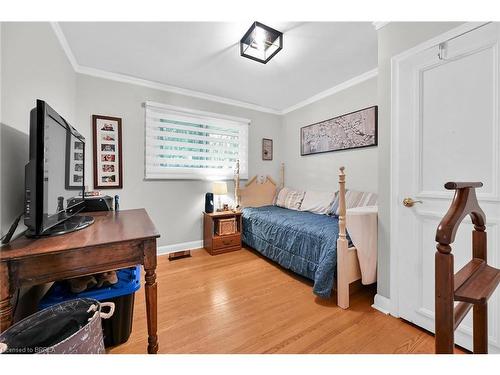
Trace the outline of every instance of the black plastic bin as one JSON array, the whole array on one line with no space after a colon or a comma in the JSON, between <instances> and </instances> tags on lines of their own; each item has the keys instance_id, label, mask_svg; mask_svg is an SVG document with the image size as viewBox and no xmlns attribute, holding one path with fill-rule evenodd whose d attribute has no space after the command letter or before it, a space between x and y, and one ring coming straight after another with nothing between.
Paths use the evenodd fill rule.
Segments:
<instances>
[{"instance_id":1,"label":"black plastic bin","mask_svg":"<svg viewBox=\"0 0 500 375\"><path fill-rule=\"evenodd\" d=\"M102 324L105 347L112 347L126 342L130 335L132 328L135 293L134 293L110 299L102 302L113 302L115 305L115 313L113 317L106 320L102 320Z\"/></svg>"},{"instance_id":2,"label":"black plastic bin","mask_svg":"<svg viewBox=\"0 0 500 375\"><path fill-rule=\"evenodd\" d=\"M118 283L111 286L91 289L77 294L71 293L68 283L64 281L54 283L42 300L39 305L40 310L58 303L78 298L91 298L103 302L113 302L115 305L115 311L112 317L102 322L104 341L105 347L115 346L123 343L127 341L131 333L132 327L135 293L140 287L140 266L124 269L117 271Z\"/></svg>"}]
</instances>

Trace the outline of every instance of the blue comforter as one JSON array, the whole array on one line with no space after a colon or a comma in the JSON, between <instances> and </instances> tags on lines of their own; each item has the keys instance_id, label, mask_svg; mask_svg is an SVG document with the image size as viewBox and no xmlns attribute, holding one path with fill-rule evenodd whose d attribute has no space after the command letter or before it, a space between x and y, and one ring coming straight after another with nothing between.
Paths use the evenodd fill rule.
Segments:
<instances>
[{"instance_id":1,"label":"blue comforter","mask_svg":"<svg viewBox=\"0 0 500 375\"><path fill-rule=\"evenodd\" d=\"M282 266L314 281L313 293L322 298L330 298L336 271L336 241L338 237L338 218L336 217L286 209L274 206L266 206L255 208L243 208L243 242Z\"/></svg>"}]
</instances>

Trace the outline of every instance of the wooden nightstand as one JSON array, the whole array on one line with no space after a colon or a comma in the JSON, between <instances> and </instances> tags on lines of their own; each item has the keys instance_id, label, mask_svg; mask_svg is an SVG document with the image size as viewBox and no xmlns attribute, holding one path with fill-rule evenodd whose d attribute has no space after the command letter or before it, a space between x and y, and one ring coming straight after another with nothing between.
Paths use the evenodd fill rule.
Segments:
<instances>
[{"instance_id":1,"label":"wooden nightstand","mask_svg":"<svg viewBox=\"0 0 500 375\"><path fill-rule=\"evenodd\" d=\"M219 212L209 213L203 212L204 228L204 247L209 254L214 255L239 250L241 249L241 237L242 223L241 212L226 211L224 212ZM216 234L217 222L220 219L229 219L234 218L236 222L236 231L234 234L220 235Z\"/></svg>"}]
</instances>

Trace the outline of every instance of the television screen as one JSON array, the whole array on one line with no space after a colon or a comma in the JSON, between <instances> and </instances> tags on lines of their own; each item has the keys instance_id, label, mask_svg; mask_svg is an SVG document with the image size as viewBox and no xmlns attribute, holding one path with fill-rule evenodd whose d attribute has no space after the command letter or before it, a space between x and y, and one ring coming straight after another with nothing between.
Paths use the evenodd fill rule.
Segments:
<instances>
[{"instance_id":1,"label":"television screen","mask_svg":"<svg viewBox=\"0 0 500 375\"><path fill-rule=\"evenodd\" d=\"M54 233L66 232L81 225L82 219L74 216L84 208L84 189L85 139L53 109L43 101L37 99L37 106L31 111L30 124L30 162L26 165L25 176L25 224L28 228L27 234L31 236L37 236Z\"/></svg>"},{"instance_id":2,"label":"television screen","mask_svg":"<svg viewBox=\"0 0 500 375\"><path fill-rule=\"evenodd\" d=\"M84 180L84 163L85 153L84 140L73 133L71 128L66 124L62 124L49 115L45 117L44 126L44 199L44 217L43 228L44 230L52 226L65 219L71 210L83 202Z\"/></svg>"}]
</instances>

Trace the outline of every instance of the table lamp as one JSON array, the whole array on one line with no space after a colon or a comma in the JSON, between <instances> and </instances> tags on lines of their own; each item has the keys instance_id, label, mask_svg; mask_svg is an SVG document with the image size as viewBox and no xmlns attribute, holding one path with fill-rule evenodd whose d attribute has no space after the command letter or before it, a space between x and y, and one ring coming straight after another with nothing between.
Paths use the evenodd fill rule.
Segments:
<instances>
[{"instance_id":1,"label":"table lamp","mask_svg":"<svg viewBox=\"0 0 500 375\"><path fill-rule=\"evenodd\" d=\"M218 196L218 206L217 211L221 211L222 209L221 196L227 194L227 183L225 182L214 182L212 187L212 191L214 195Z\"/></svg>"}]
</instances>

